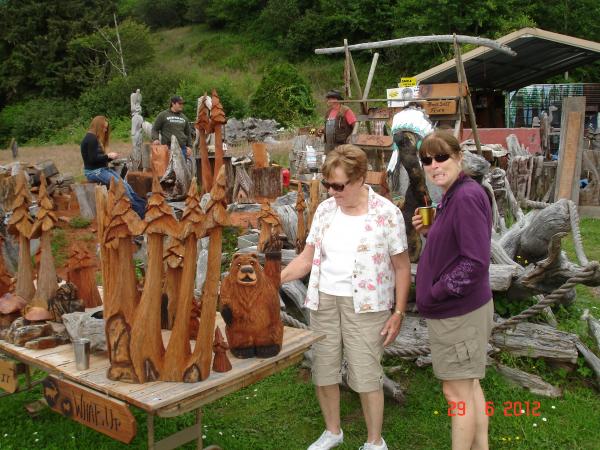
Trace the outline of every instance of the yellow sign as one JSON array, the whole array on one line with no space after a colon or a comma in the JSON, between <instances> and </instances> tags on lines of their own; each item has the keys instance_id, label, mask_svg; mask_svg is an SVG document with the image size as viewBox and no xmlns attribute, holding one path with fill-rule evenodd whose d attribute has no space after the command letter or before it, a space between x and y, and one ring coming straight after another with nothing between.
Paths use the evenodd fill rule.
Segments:
<instances>
[{"instance_id":1,"label":"yellow sign","mask_svg":"<svg viewBox=\"0 0 600 450\"><path fill-rule=\"evenodd\" d=\"M415 77L402 77L399 84L398 83L398 87L413 87L417 85L417 81Z\"/></svg>"}]
</instances>

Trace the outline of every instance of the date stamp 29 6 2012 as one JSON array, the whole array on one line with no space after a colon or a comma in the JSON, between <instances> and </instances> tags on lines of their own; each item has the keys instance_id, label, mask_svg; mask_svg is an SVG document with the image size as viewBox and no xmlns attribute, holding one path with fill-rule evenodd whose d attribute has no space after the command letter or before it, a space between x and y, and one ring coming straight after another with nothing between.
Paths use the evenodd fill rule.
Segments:
<instances>
[{"instance_id":1,"label":"date stamp 29 6 2012","mask_svg":"<svg viewBox=\"0 0 600 450\"><path fill-rule=\"evenodd\" d=\"M542 414L539 412L541 405L539 401L506 401L497 405L492 401L487 401L485 404L485 414L488 416L494 416L496 412L501 413L507 417L530 416L539 416ZM456 402L452 401L448 403L448 416L464 416L466 413L466 402L462 401Z\"/></svg>"}]
</instances>

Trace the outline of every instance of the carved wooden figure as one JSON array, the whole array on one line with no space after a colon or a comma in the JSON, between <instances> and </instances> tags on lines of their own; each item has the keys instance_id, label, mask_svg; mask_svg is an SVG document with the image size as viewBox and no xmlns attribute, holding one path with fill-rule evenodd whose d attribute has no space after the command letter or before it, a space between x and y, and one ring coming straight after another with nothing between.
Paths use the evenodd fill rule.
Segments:
<instances>
[{"instance_id":1,"label":"carved wooden figure","mask_svg":"<svg viewBox=\"0 0 600 450\"><path fill-rule=\"evenodd\" d=\"M213 175L208 157L208 146L206 140L206 136L212 132L209 114L210 112L207 103L208 96L207 96L206 92L200 100L201 104L199 108L198 114L195 126L198 132L199 138L201 165L201 172L202 192L209 192L212 187L213 181Z\"/></svg>"},{"instance_id":2,"label":"carved wooden figure","mask_svg":"<svg viewBox=\"0 0 600 450\"><path fill-rule=\"evenodd\" d=\"M164 292L166 293L168 300L166 324L166 329L172 329L174 322L177 304L179 290L181 283L181 278L183 267L184 247L183 242L176 238L171 237L168 244L164 257L164 261L166 265L166 272ZM193 179L192 185L196 182Z\"/></svg>"},{"instance_id":3,"label":"carved wooden figure","mask_svg":"<svg viewBox=\"0 0 600 450\"><path fill-rule=\"evenodd\" d=\"M306 209L306 202L305 202L303 189L301 183L298 183L297 199L296 203L297 219L297 236L295 246L297 254L299 254L303 251L306 241L307 235L307 231L305 221L304 212Z\"/></svg>"},{"instance_id":4,"label":"carved wooden figure","mask_svg":"<svg viewBox=\"0 0 600 450\"><path fill-rule=\"evenodd\" d=\"M104 316L110 365L107 374L108 379L137 383L141 382L133 366L130 352L131 324L133 323L139 299L137 290L134 265L132 236L142 234L146 225L132 209L122 182L111 182L108 194L104 186L96 186L96 201L98 213L98 232L100 243L104 289Z\"/></svg>"},{"instance_id":5,"label":"carved wooden figure","mask_svg":"<svg viewBox=\"0 0 600 450\"><path fill-rule=\"evenodd\" d=\"M283 326L280 319L280 310L278 290L272 280L267 277L255 253L243 254L238 252L233 259L228 276L222 282L220 293L221 314L226 324L226 334L232 354L239 358L262 357L271 357L277 355L281 349L283 337Z\"/></svg>"},{"instance_id":6,"label":"carved wooden figure","mask_svg":"<svg viewBox=\"0 0 600 450\"><path fill-rule=\"evenodd\" d=\"M96 282L96 267L97 267L95 255L92 254L85 245L78 241L71 245L69 253L69 259L67 263L68 272L67 275L67 280L73 283L77 288L78 295L84 302L86 308L93 308L102 304L102 300L100 296Z\"/></svg>"},{"instance_id":7,"label":"carved wooden figure","mask_svg":"<svg viewBox=\"0 0 600 450\"><path fill-rule=\"evenodd\" d=\"M222 334L218 326L215 330L215 334L213 347L214 355L213 363L212 367L215 372L223 373L232 370L232 366L227 356L227 351L229 347Z\"/></svg>"},{"instance_id":8,"label":"carved wooden figure","mask_svg":"<svg viewBox=\"0 0 600 450\"><path fill-rule=\"evenodd\" d=\"M220 99L215 89L212 89L212 96L211 121L215 136L215 158L214 173L218 174L223 164L223 157L224 155L223 148L222 129L227 121Z\"/></svg>"},{"instance_id":9,"label":"carved wooden figure","mask_svg":"<svg viewBox=\"0 0 600 450\"><path fill-rule=\"evenodd\" d=\"M39 209L35 221L32 226L31 231L30 238L40 238L41 257L39 266L36 292L31 302L32 306L48 310L48 300L52 298L56 293L58 289L56 270L51 245L51 231L54 227L58 219L56 215L53 211L54 205L47 192L46 176L42 175L40 188L38 196Z\"/></svg>"},{"instance_id":10,"label":"carved wooden figure","mask_svg":"<svg viewBox=\"0 0 600 450\"><path fill-rule=\"evenodd\" d=\"M33 221L29 213L30 200L28 184L22 171L20 171L16 177L15 193L14 202L12 207L13 213L9 221L8 228L8 232L18 237L19 245L19 250L17 280L15 294L23 298L28 302L34 297L35 289L33 282L33 267L30 252L30 235Z\"/></svg>"},{"instance_id":11,"label":"carved wooden figure","mask_svg":"<svg viewBox=\"0 0 600 450\"><path fill-rule=\"evenodd\" d=\"M163 360L165 349L163 344L160 323L160 319L163 270L163 235L177 235L179 227L172 210L167 203L157 178L153 179L153 192L148 201L147 209L144 220L147 224L145 232L148 240L148 263L143 292L136 312L131 331L130 351L133 365L140 382L154 381L159 379L163 368Z\"/></svg>"},{"instance_id":12,"label":"carved wooden figure","mask_svg":"<svg viewBox=\"0 0 600 450\"><path fill-rule=\"evenodd\" d=\"M271 238L283 232L283 229L279 217L271 207L268 202L261 203L261 209L258 218L258 222L260 229L259 239L257 248L259 252L264 252L266 247L268 246Z\"/></svg>"}]
</instances>

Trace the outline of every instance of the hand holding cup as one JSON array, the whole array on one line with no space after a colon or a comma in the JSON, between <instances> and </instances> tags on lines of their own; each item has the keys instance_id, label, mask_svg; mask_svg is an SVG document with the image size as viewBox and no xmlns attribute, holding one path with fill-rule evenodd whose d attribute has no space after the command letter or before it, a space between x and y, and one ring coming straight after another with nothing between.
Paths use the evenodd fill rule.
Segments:
<instances>
[{"instance_id":1,"label":"hand holding cup","mask_svg":"<svg viewBox=\"0 0 600 450\"><path fill-rule=\"evenodd\" d=\"M433 221L434 215L434 208L430 206L416 208L414 214L412 218L412 224L416 231L425 236L426 236L429 229Z\"/></svg>"}]
</instances>

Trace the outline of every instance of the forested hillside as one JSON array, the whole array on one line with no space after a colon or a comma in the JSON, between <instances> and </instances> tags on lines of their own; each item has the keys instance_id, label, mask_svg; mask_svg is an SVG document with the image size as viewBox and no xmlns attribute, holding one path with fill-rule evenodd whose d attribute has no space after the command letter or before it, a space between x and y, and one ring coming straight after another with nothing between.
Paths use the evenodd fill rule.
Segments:
<instances>
[{"instance_id":1,"label":"forested hillside","mask_svg":"<svg viewBox=\"0 0 600 450\"><path fill-rule=\"evenodd\" d=\"M105 114L110 117L118 135L127 136L129 124L129 94L138 87L142 89L144 116L151 119L165 106L170 95L177 93L190 100L213 88L217 88L229 117L255 116L275 118L287 126L315 122L323 92L332 87L341 87L343 62L340 56L315 56L314 48L341 45L344 38L354 43L419 35L455 33L495 38L525 26L533 26L600 42L600 4L597 0L543 1L489 0L485 2L462 0L107 0L100 1L82 0L0 0L0 148L13 136L21 143L67 142L79 139L82 130L94 115ZM396 84L400 76L410 76L447 59L451 54L449 46L437 44L391 48L382 50L372 95L382 97L385 88ZM570 81L600 81L599 63L569 73ZM368 51L354 54L360 77L365 80L370 58ZM191 118L195 115L193 102L187 102L186 111Z\"/></svg>"}]
</instances>

